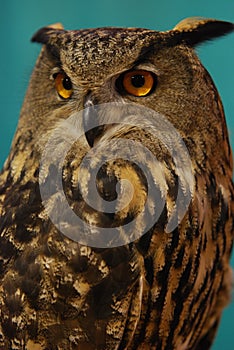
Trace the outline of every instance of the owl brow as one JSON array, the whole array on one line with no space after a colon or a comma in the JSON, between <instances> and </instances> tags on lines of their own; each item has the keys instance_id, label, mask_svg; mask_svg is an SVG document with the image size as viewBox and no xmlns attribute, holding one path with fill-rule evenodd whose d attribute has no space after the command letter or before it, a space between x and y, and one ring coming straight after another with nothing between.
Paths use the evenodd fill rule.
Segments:
<instances>
[{"instance_id":1,"label":"owl brow","mask_svg":"<svg viewBox=\"0 0 234 350\"><path fill-rule=\"evenodd\" d=\"M56 45L47 44L46 47L48 51L51 55L56 61L61 64L60 53L58 47L54 46Z\"/></svg>"},{"instance_id":2,"label":"owl brow","mask_svg":"<svg viewBox=\"0 0 234 350\"><path fill-rule=\"evenodd\" d=\"M147 61L152 53L152 51L155 51L156 43L154 42L152 43L151 43L147 46L142 48L138 56L133 63L133 66L136 66Z\"/></svg>"}]
</instances>

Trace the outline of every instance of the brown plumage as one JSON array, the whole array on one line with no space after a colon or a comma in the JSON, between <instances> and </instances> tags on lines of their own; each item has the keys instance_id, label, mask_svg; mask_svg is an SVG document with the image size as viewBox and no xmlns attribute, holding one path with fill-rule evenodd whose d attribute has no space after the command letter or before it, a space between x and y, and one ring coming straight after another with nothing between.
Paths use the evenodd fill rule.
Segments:
<instances>
[{"instance_id":1,"label":"brown plumage","mask_svg":"<svg viewBox=\"0 0 234 350\"><path fill-rule=\"evenodd\" d=\"M233 204L232 157L221 100L211 78L196 56L193 47L202 42L231 32L234 28L233 23L195 18L182 21L172 31L160 32L144 29L103 28L86 30L66 31L59 26L43 28L34 35L33 41L44 44L33 72L10 153L0 177L0 349L51 350L55 349L102 350L206 350L211 347L223 309L230 300L231 281L230 256L233 238ZM69 211L62 204L62 190L74 213L80 218L84 226L70 220ZM92 199L94 186L99 193L95 208L87 203L83 194ZM104 245L101 227L115 233ZM126 158L113 155L124 154L118 141L127 141ZM93 188L91 182L92 169L99 169ZM148 222L159 210L160 202L162 207L157 219L148 227ZM104 210L111 202L115 203L114 213ZM107 162L103 156L107 149L112 156ZM171 216L176 224L167 230ZM89 165L81 167L87 153ZM58 184L59 173L63 183L63 191ZM128 224L135 219L131 231L127 231ZM156 193L147 182L151 177ZM80 138L72 137L75 132L81 132ZM169 133L168 125L177 131ZM191 162L186 159L185 147ZM91 245L85 245L88 236ZM63 150L68 147L64 160ZM85 232L86 224L92 227ZM133 191L126 185L132 183ZM182 198L177 201L180 190ZM73 124L67 122L72 118Z\"/></svg>"}]
</instances>

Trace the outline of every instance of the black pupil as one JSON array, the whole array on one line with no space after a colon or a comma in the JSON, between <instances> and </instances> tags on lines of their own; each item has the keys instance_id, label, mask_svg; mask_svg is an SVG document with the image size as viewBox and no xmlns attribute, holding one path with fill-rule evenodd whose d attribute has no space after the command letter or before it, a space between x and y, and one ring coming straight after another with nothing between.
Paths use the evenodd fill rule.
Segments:
<instances>
[{"instance_id":1,"label":"black pupil","mask_svg":"<svg viewBox=\"0 0 234 350\"><path fill-rule=\"evenodd\" d=\"M145 82L145 78L144 76L139 74L140 75L135 75L131 77L131 82L134 87L139 88L143 86L144 86Z\"/></svg>"},{"instance_id":2,"label":"black pupil","mask_svg":"<svg viewBox=\"0 0 234 350\"><path fill-rule=\"evenodd\" d=\"M72 89L72 85L71 81L69 77L65 77L63 80L63 87L67 90L71 90Z\"/></svg>"}]
</instances>

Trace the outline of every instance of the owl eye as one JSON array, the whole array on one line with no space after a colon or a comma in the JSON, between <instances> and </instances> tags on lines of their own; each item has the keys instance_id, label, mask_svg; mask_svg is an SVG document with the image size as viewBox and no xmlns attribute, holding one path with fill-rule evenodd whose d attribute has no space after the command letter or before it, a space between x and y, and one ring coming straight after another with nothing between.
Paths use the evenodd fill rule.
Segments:
<instances>
[{"instance_id":1,"label":"owl eye","mask_svg":"<svg viewBox=\"0 0 234 350\"><path fill-rule=\"evenodd\" d=\"M54 76L55 82L55 86L56 90L60 97L66 99L70 98L73 92L72 84L70 79L65 73L61 72L59 73L58 73Z\"/></svg>"},{"instance_id":2,"label":"owl eye","mask_svg":"<svg viewBox=\"0 0 234 350\"><path fill-rule=\"evenodd\" d=\"M134 96L141 97L149 95L154 89L156 86L157 82L157 78L155 74L151 72L144 70L132 70L122 74L118 79L117 82L117 88L121 83L122 89L120 90L123 90L127 93Z\"/></svg>"}]
</instances>

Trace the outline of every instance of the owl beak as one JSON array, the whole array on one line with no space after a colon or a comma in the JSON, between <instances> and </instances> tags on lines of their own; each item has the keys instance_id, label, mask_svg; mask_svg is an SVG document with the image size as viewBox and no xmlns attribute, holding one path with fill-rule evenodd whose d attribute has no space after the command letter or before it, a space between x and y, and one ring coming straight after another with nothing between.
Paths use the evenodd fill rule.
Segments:
<instances>
[{"instance_id":1,"label":"owl beak","mask_svg":"<svg viewBox=\"0 0 234 350\"><path fill-rule=\"evenodd\" d=\"M90 147L94 146L96 140L100 137L104 130L104 125L99 126L95 126L98 117L97 108L93 102L90 95L87 95L87 96L85 100L83 114L83 126L85 133L86 139Z\"/></svg>"}]
</instances>

